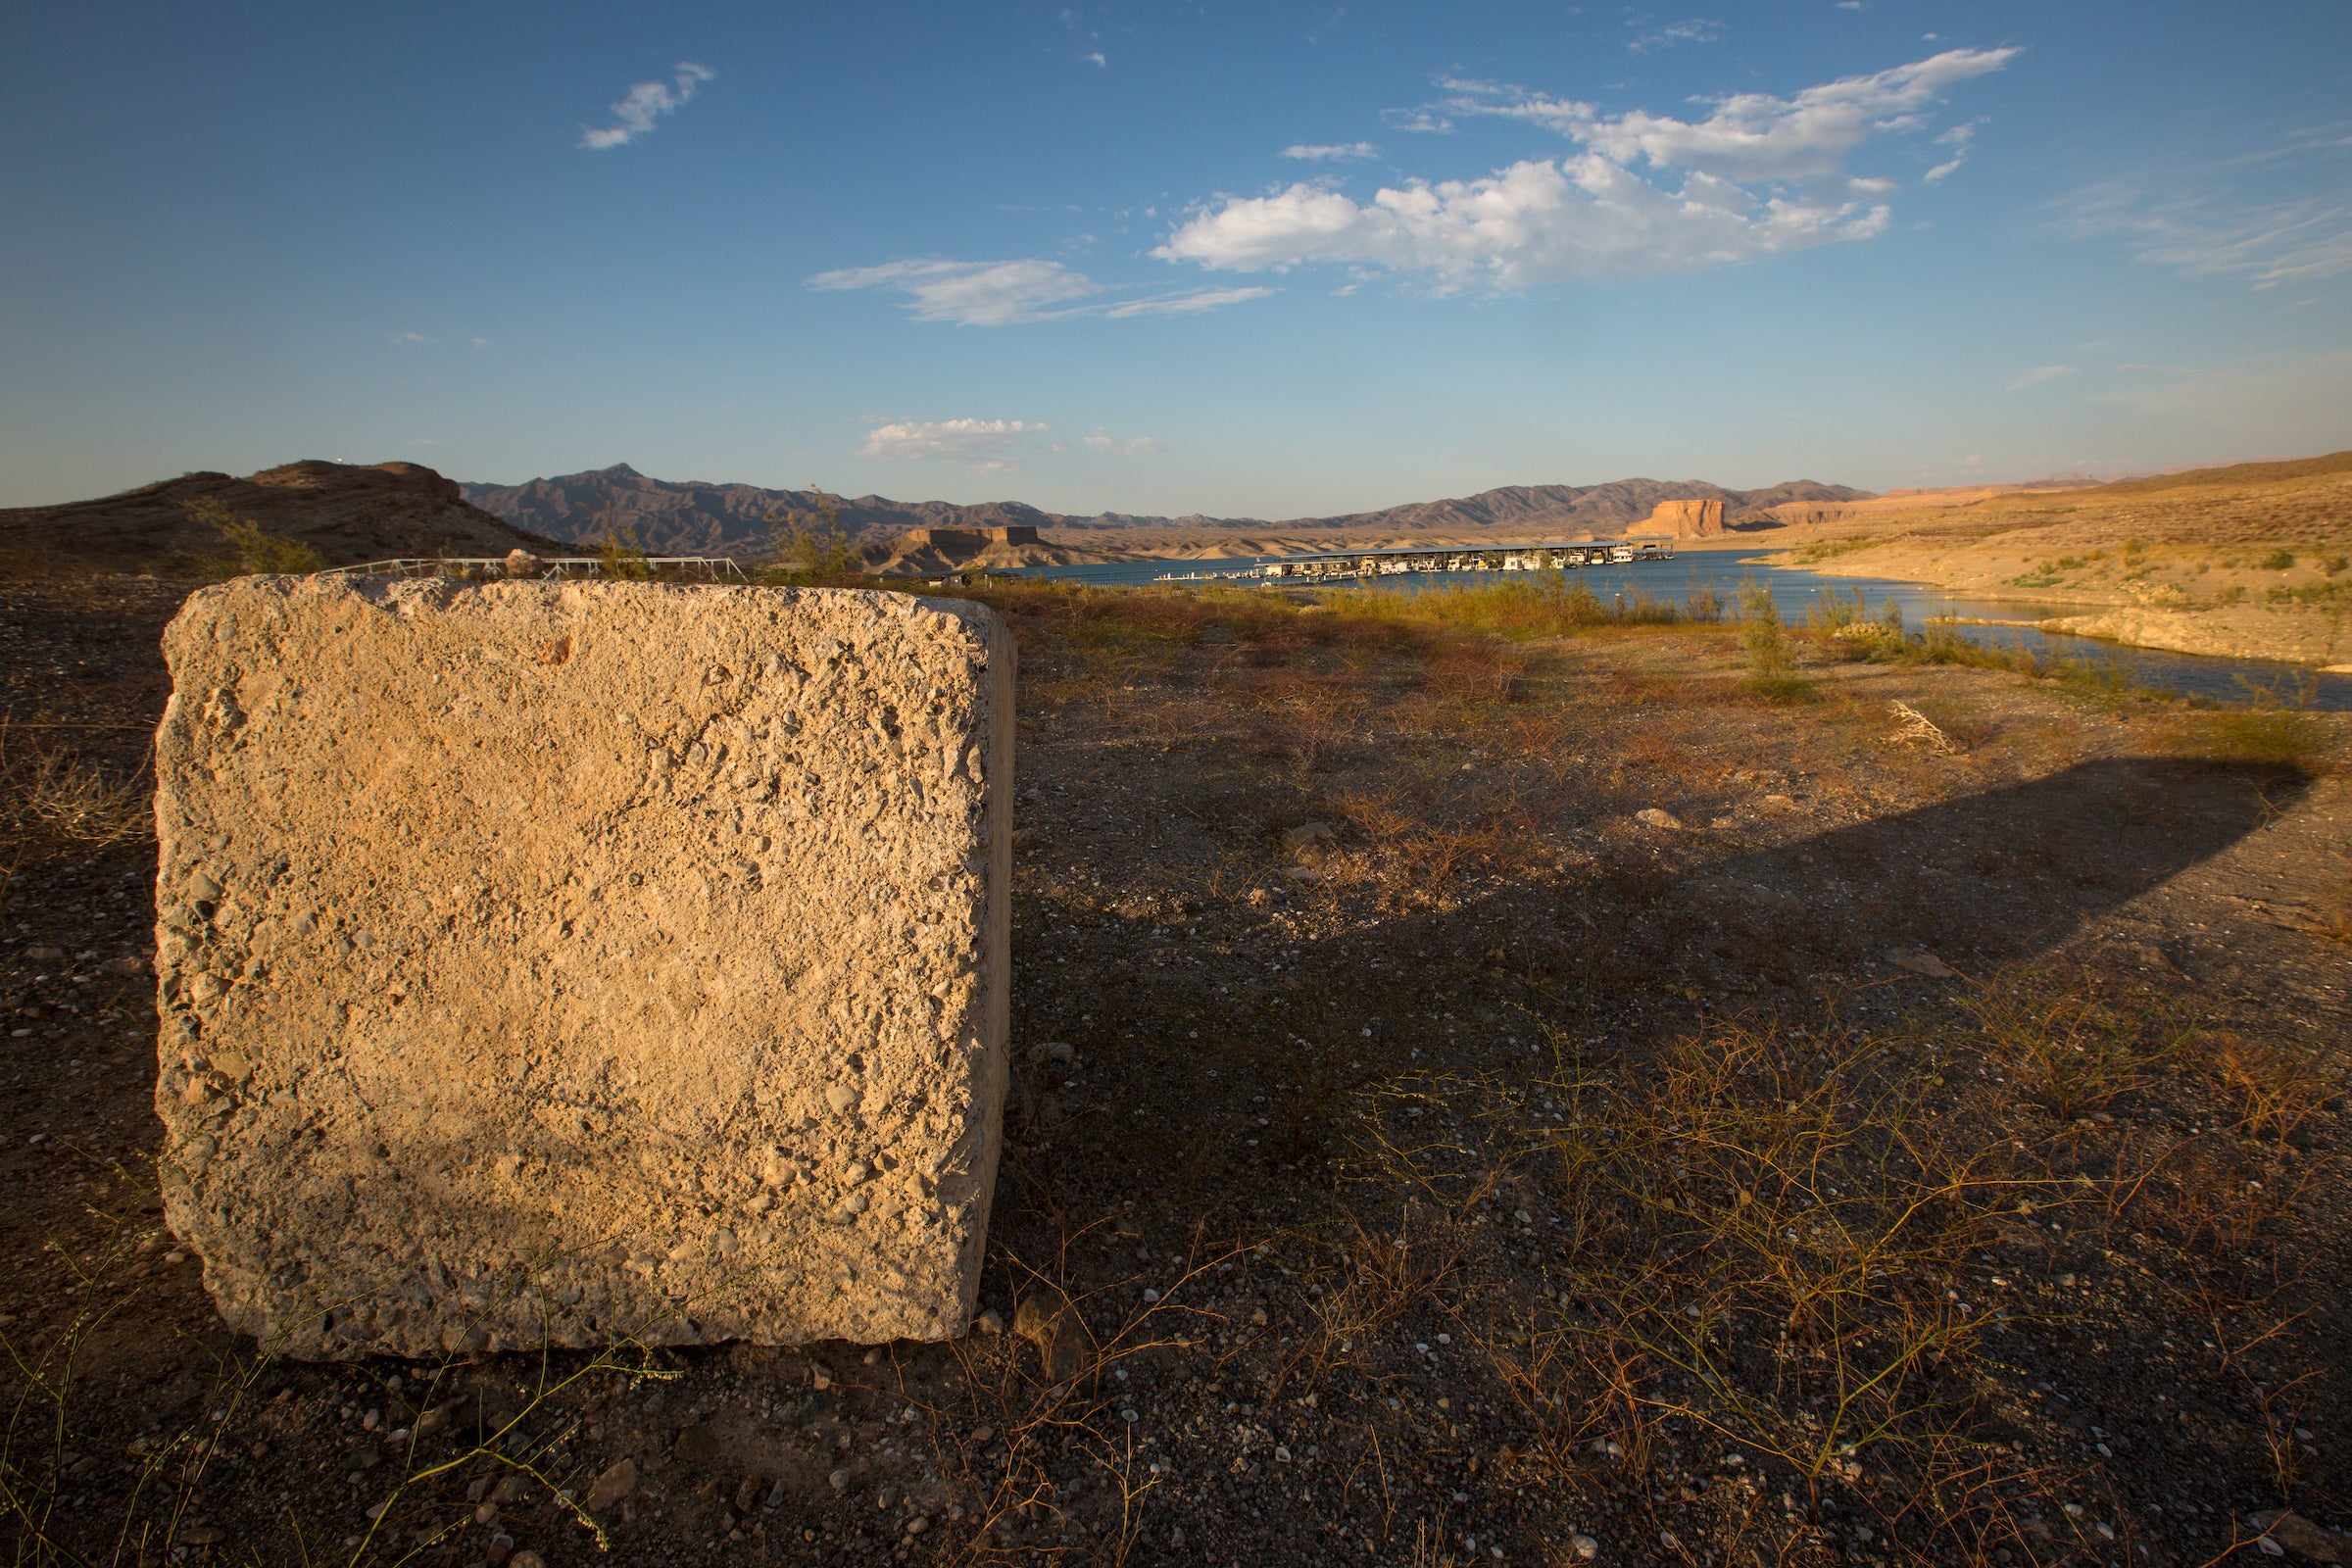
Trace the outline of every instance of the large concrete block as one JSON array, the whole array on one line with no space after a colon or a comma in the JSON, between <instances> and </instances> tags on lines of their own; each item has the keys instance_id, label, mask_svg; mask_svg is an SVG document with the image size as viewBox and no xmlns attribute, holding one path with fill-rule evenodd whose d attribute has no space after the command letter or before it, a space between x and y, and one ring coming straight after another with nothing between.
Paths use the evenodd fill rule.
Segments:
<instances>
[{"instance_id":1,"label":"large concrete block","mask_svg":"<svg viewBox=\"0 0 2352 1568\"><path fill-rule=\"evenodd\" d=\"M204 1258L206 1286L230 1324L300 1357L601 1342L942 1338L963 1331L981 1266L1005 1083L1013 646L1000 619L970 603L851 591L249 578L195 594L165 636L174 690L158 737L160 1055L167 1214Z\"/></svg>"}]
</instances>

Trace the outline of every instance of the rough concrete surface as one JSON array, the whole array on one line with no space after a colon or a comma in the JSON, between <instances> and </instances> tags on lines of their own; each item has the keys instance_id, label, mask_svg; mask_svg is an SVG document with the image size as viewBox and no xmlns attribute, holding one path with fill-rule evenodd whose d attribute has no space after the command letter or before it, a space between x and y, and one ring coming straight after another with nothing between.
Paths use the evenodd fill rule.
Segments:
<instances>
[{"instance_id":1,"label":"rough concrete surface","mask_svg":"<svg viewBox=\"0 0 2352 1568\"><path fill-rule=\"evenodd\" d=\"M853 591L258 577L198 592L165 634L174 690L158 736L160 1058L169 1220L204 1258L206 1284L225 1319L269 1348L311 1358L647 1338L655 1342L937 1339L963 1331L981 1265L1005 1082L1013 649L995 614L969 603Z\"/></svg>"}]
</instances>

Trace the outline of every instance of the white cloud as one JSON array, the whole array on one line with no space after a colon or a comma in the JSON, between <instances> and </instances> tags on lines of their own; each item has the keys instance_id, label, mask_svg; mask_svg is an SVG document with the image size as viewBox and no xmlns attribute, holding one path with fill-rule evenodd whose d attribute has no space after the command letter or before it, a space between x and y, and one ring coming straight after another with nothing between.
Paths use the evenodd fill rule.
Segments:
<instances>
[{"instance_id":1,"label":"white cloud","mask_svg":"<svg viewBox=\"0 0 2352 1568\"><path fill-rule=\"evenodd\" d=\"M913 421L887 423L870 430L858 456L897 460L949 462L972 466L984 472L1018 472L1014 452L1024 437L1047 430L1048 425L1017 420L982 420L967 417L934 422Z\"/></svg>"},{"instance_id":2,"label":"white cloud","mask_svg":"<svg viewBox=\"0 0 2352 1568\"><path fill-rule=\"evenodd\" d=\"M1143 317L1192 315L1270 296L1276 291L1260 285L1220 289L1211 289L1127 302L1102 308L1100 312L1105 318L1119 319Z\"/></svg>"},{"instance_id":3,"label":"white cloud","mask_svg":"<svg viewBox=\"0 0 2352 1568\"><path fill-rule=\"evenodd\" d=\"M1455 128L1452 122L1425 108L1410 109L1394 109L1382 111L1383 122L1395 128L1413 133L1430 134L1450 134Z\"/></svg>"},{"instance_id":4,"label":"white cloud","mask_svg":"<svg viewBox=\"0 0 2352 1568\"><path fill-rule=\"evenodd\" d=\"M2007 384L2006 390L2019 391L2080 373L2079 368L2065 365L2052 365L2028 368Z\"/></svg>"},{"instance_id":5,"label":"white cloud","mask_svg":"<svg viewBox=\"0 0 2352 1568\"><path fill-rule=\"evenodd\" d=\"M1100 51L1093 51L1083 56L1082 59L1100 69L1106 69L1107 65L1106 57Z\"/></svg>"},{"instance_id":6,"label":"white cloud","mask_svg":"<svg viewBox=\"0 0 2352 1568\"><path fill-rule=\"evenodd\" d=\"M470 346L476 349L487 347L489 341L486 337L476 336L469 339Z\"/></svg>"},{"instance_id":7,"label":"white cloud","mask_svg":"<svg viewBox=\"0 0 2352 1568\"><path fill-rule=\"evenodd\" d=\"M610 107L618 123L610 127L585 129L579 147L589 150L602 150L628 145L653 130L659 118L676 112L695 97L701 83L714 78L715 72L693 62L681 62L674 67L672 80L636 82L623 99Z\"/></svg>"},{"instance_id":8,"label":"white cloud","mask_svg":"<svg viewBox=\"0 0 2352 1568\"><path fill-rule=\"evenodd\" d=\"M919 320L943 320L964 325L999 325L1054 318L1062 306L1100 291L1089 278L1058 263L1031 259L997 263L971 263L945 261L904 262L824 272L808 279L808 287L824 291L888 288L909 295L911 314Z\"/></svg>"},{"instance_id":9,"label":"white cloud","mask_svg":"<svg viewBox=\"0 0 2352 1568\"><path fill-rule=\"evenodd\" d=\"M1720 40L1727 30L1722 23L1705 19L1687 19L1639 32L1626 46L1635 53L1647 53L1685 43L1706 43Z\"/></svg>"},{"instance_id":10,"label":"white cloud","mask_svg":"<svg viewBox=\"0 0 2352 1568\"><path fill-rule=\"evenodd\" d=\"M1956 126L1936 137L1936 143L1951 148L1951 158L1930 169L1923 177L1926 183L1937 183L1964 165L1974 134L1974 122Z\"/></svg>"},{"instance_id":11,"label":"white cloud","mask_svg":"<svg viewBox=\"0 0 2352 1568\"><path fill-rule=\"evenodd\" d=\"M1150 316L1193 314L1270 295L1274 290L1260 287L1192 290L1124 301L1100 298L1110 290L1058 262L1024 259L1004 262L909 261L824 272L808 280L808 287L824 291L885 288L906 295L914 318L965 325L995 326L1089 317L1116 319Z\"/></svg>"},{"instance_id":12,"label":"white cloud","mask_svg":"<svg viewBox=\"0 0 2352 1568\"><path fill-rule=\"evenodd\" d=\"M1381 188L1363 205L1336 190L1303 182L1263 197L1225 197L1180 225L1154 255L1231 270L1280 270L1314 261L1426 274L1443 290L1677 271L1879 233L1887 226L1893 180L1848 174L1847 159L1872 137L1923 129L1926 115L1951 84L2003 68L2016 50L1950 51L1892 70L1809 88L1788 99L1749 92L1719 100L1706 118L1692 122L1641 111L1611 117L1589 105L1491 82L1446 80L1447 97L1412 113L1438 128L1447 116L1494 116L1545 126L1582 146L1561 160L1524 160L1480 178Z\"/></svg>"},{"instance_id":13,"label":"white cloud","mask_svg":"<svg viewBox=\"0 0 2352 1568\"><path fill-rule=\"evenodd\" d=\"M1364 140L1348 144L1294 144L1282 150L1281 156L1287 159L1315 162L1345 162L1370 160L1379 156L1379 147Z\"/></svg>"},{"instance_id":14,"label":"white cloud","mask_svg":"<svg viewBox=\"0 0 2352 1568\"><path fill-rule=\"evenodd\" d=\"M1168 450L1164 443L1152 437L1138 437L1125 439L1113 438L1099 430L1084 439L1084 445L1096 452L1119 456L1130 456L1162 454Z\"/></svg>"},{"instance_id":15,"label":"white cloud","mask_svg":"<svg viewBox=\"0 0 2352 1568\"><path fill-rule=\"evenodd\" d=\"M2256 289L2309 283L2352 270L2352 126L2338 123L2301 131L2274 147L2199 166L2178 166L2143 180L2115 182L2079 192L2056 208L2061 225L2080 237L2121 237L2138 260L2172 269L2191 277L2243 277Z\"/></svg>"},{"instance_id":16,"label":"white cloud","mask_svg":"<svg viewBox=\"0 0 2352 1568\"><path fill-rule=\"evenodd\" d=\"M405 330L388 335L388 341L396 345L417 345L431 343L431 339L423 334L411 330Z\"/></svg>"}]
</instances>

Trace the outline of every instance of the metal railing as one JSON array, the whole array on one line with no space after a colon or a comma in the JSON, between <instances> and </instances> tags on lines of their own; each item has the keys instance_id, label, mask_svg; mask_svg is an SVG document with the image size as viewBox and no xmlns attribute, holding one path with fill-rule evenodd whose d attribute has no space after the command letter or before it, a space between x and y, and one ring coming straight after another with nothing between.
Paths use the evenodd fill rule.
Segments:
<instances>
[{"instance_id":1,"label":"metal railing","mask_svg":"<svg viewBox=\"0 0 2352 1568\"><path fill-rule=\"evenodd\" d=\"M399 558L327 568L319 574L357 574L410 578L449 576L477 581L521 580L537 581L649 577L669 581L751 581L733 559L693 556L662 557L628 557L610 563L603 557L548 558L518 555L502 558Z\"/></svg>"}]
</instances>

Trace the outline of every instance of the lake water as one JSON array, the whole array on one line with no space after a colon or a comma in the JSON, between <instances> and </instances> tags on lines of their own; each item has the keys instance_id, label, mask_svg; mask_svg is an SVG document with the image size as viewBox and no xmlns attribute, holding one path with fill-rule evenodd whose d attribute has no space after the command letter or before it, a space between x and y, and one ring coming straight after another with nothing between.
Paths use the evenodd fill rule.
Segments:
<instances>
[{"instance_id":1,"label":"lake water","mask_svg":"<svg viewBox=\"0 0 2352 1568\"><path fill-rule=\"evenodd\" d=\"M1576 576L1605 602L1619 594L1678 601L1709 587L1730 607L1749 581L1768 588L1786 620L1800 626L1825 595L1863 592L1874 614L1891 598L1913 630L1934 616L2021 621L2080 612L2079 607L2038 606L2023 601L1971 599L1926 585L1866 577L1831 577L1764 564L1761 551L1704 551L1681 554L1672 561L1585 567ZM2237 704L2251 700L2246 683L2291 696L2308 673L2302 666L2277 662L2205 657L2128 648L2091 639L2042 633L2034 627L1960 625L1952 629L1977 642L2083 659L2112 661L2132 670L2142 681L2211 701ZM1165 573L1235 571L1275 558L1251 557L1179 562L1160 561L1041 567L1013 575L1109 585L1147 585ZM1523 579L1519 573L1417 573L1382 578L1379 586L1405 590ZM2352 711L2352 675L2319 675L2313 707L2331 711Z\"/></svg>"}]
</instances>

